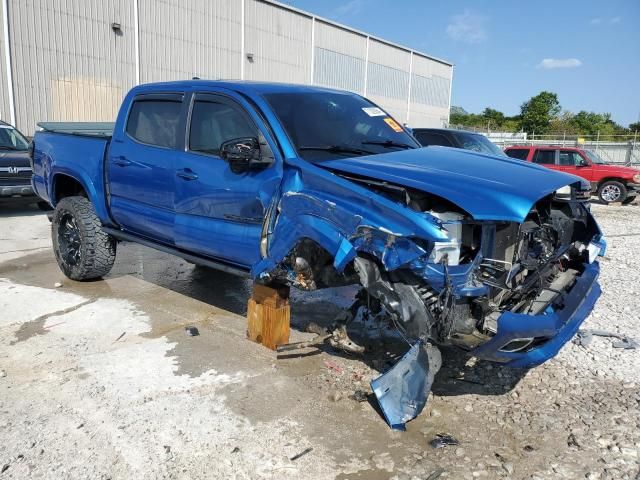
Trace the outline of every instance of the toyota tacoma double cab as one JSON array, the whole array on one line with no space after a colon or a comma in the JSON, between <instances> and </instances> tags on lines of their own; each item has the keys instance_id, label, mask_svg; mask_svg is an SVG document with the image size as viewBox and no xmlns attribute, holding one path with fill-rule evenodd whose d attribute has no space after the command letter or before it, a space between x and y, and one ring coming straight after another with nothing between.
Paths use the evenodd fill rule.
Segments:
<instances>
[{"instance_id":1,"label":"toyota tacoma double cab","mask_svg":"<svg viewBox=\"0 0 640 480\"><path fill-rule=\"evenodd\" d=\"M389 387L373 386L390 424L400 425L420 410L438 364L434 345L456 345L477 357L516 367L533 367L554 356L577 330L600 296L598 258L607 247L594 218L572 192L580 187L580 178L509 158L444 147L423 148L406 129L380 107L354 93L316 87L266 83L193 80L135 86L125 98L115 124L105 132L91 131L90 126L42 124L33 141L34 189L53 206L52 237L56 260L66 276L81 281L107 276L115 260L118 240L134 241L215 268L251 277L255 282L293 286L304 291L359 283L362 309L369 299L379 305L381 315L415 346L402 361L413 365L405 371L392 373L402 393L390 398Z\"/></svg>"},{"instance_id":2,"label":"toyota tacoma double cab","mask_svg":"<svg viewBox=\"0 0 640 480\"><path fill-rule=\"evenodd\" d=\"M601 202L606 203L620 202L626 204L633 202L640 192L640 169L618 165L607 164L594 150L571 147L545 146L514 146L505 148L505 153L510 157L535 163L551 169L568 173L581 177L590 183L592 192L598 196Z\"/></svg>"}]
</instances>

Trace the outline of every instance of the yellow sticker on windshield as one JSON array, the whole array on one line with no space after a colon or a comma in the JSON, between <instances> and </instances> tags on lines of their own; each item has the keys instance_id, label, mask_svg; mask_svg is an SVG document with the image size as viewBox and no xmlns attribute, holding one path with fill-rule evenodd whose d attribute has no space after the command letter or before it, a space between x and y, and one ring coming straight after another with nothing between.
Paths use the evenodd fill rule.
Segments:
<instances>
[{"instance_id":1,"label":"yellow sticker on windshield","mask_svg":"<svg viewBox=\"0 0 640 480\"><path fill-rule=\"evenodd\" d=\"M393 119L389 117L385 118L384 119L385 123L387 123L395 132L399 133L403 131L402 127Z\"/></svg>"}]
</instances>

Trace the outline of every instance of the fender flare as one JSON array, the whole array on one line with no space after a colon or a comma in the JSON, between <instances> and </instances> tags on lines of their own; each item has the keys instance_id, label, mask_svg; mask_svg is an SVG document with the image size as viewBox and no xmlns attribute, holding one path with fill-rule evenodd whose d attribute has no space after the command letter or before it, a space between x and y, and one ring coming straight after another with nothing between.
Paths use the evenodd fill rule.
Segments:
<instances>
[{"instance_id":1,"label":"fender flare","mask_svg":"<svg viewBox=\"0 0 640 480\"><path fill-rule=\"evenodd\" d=\"M50 177L49 194L50 202L54 208L57 202L56 199L55 185L59 177L64 176L71 178L80 184L86 193L89 200L92 204L95 210L97 215L103 223L110 223L108 212L106 206L106 199L101 199L92 181L85 172L72 171L66 168L58 167L51 171Z\"/></svg>"}]
</instances>

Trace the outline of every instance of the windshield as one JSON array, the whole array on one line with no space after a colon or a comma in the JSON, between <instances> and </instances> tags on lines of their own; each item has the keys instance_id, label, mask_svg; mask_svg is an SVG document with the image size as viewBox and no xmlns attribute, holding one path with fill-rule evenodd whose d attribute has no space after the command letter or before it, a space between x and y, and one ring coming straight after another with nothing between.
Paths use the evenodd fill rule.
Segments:
<instances>
[{"instance_id":1,"label":"windshield","mask_svg":"<svg viewBox=\"0 0 640 480\"><path fill-rule=\"evenodd\" d=\"M606 163L595 151L589 150L584 150L584 151L591 162L595 164L606 164Z\"/></svg>"},{"instance_id":2,"label":"windshield","mask_svg":"<svg viewBox=\"0 0 640 480\"><path fill-rule=\"evenodd\" d=\"M0 150L13 150L24 151L28 150L29 143L23 135L14 128L8 125L0 124Z\"/></svg>"},{"instance_id":3,"label":"windshield","mask_svg":"<svg viewBox=\"0 0 640 480\"><path fill-rule=\"evenodd\" d=\"M454 134L462 146L463 149L474 151L480 153L504 157L506 154L496 145L482 135L463 132L455 132Z\"/></svg>"},{"instance_id":4,"label":"windshield","mask_svg":"<svg viewBox=\"0 0 640 480\"><path fill-rule=\"evenodd\" d=\"M273 109L294 145L300 157L312 162L382 153L397 150L420 148L419 144L409 135L399 123L383 111L364 98L354 94L345 92L308 92L292 93L266 93L264 97Z\"/></svg>"}]
</instances>

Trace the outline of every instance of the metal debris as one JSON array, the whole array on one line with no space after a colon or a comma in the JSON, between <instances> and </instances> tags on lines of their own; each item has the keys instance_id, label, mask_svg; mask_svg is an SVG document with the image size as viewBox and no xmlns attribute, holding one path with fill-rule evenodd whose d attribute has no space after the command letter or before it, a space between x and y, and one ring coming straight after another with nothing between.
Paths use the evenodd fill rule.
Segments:
<instances>
[{"instance_id":1,"label":"metal debris","mask_svg":"<svg viewBox=\"0 0 640 480\"><path fill-rule=\"evenodd\" d=\"M290 461L294 461L307 454L311 452L314 449L311 447L309 447L307 448L301 452L290 458Z\"/></svg>"},{"instance_id":2,"label":"metal debris","mask_svg":"<svg viewBox=\"0 0 640 480\"><path fill-rule=\"evenodd\" d=\"M630 349L640 349L640 343L634 339L625 335L614 332L611 332L603 330L598 330L580 329L576 334L573 342L578 345L587 348L592 342L594 336L606 337L616 339L612 343L613 348Z\"/></svg>"},{"instance_id":3,"label":"metal debris","mask_svg":"<svg viewBox=\"0 0 640 480\"><path fill-rule=\"evenodd\" d=\"M357 354L363 354L365 349L364 347L357 344L348 336L347 331L345 325L341 325L332 331L332 335L328 339L331 346L336 349L344 351L348 353Z\"/></svg>"},{"instance_id":4,"label":"metal debris","mask_svg":"<svg viewBox=\"0 0 640 480\"><path fill-rule=\"evenodd\" d=\"M459 445L459 441L451 435L446 433L439 433L430 443L431 447L435 449L439 448L443 448L447 446L455 446Z\"/></svg>"},{"instance_id":5,"label":"metal debris","mask_svg":"<svg viewBox=\"0 0 640 480\"><path fill-rule=\"evenodd\" d=\"M199 336L199 331L196 327L192 326L187 326L186 328L185 326L185 331L188 336Z\"/></svg>"},{"instance_id":6,"label":"metal debris","mask_svg":"<svg viewBox=\"0 0 640 480\"><path fill-rule=\"evenodd\" d=\"M339 324L327 330L312 323L307 327L307 331L311 333L316 333L316 337L308 341L297 342L278 345L275 350L280 353L302 349L313 346L317 347L326 342L327 342L334 348L352 354L363 354L365 349L361 346L355 343L347 334L346 325Z\"/></svg>"}]
</instances>

